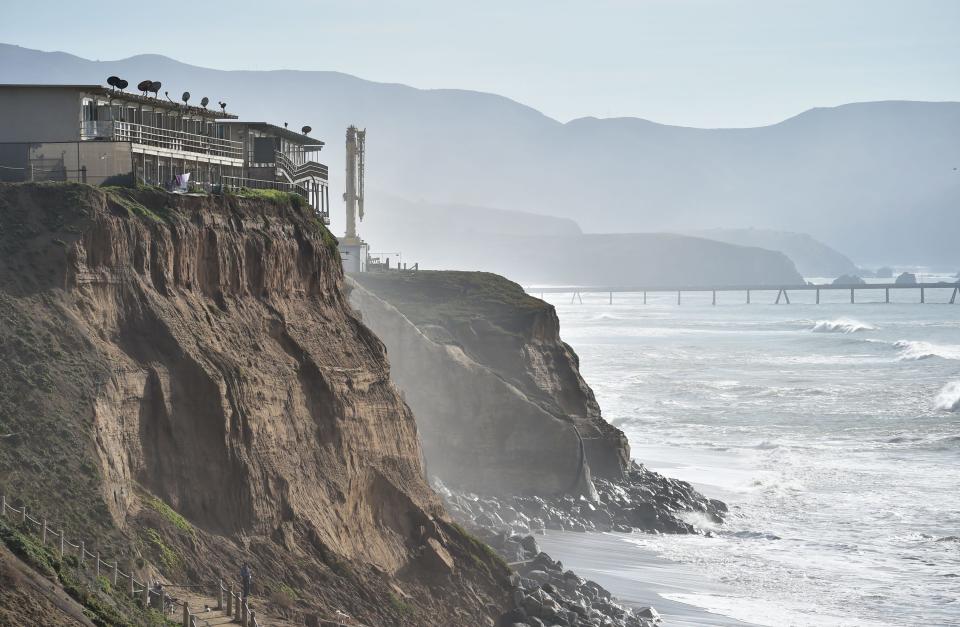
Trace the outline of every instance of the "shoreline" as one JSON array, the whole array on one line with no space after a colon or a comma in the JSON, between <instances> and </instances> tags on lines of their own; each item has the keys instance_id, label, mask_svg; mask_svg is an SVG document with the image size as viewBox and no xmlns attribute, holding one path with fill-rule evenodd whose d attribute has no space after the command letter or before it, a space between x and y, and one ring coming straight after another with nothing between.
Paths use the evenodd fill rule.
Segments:
<instances>
[{"instance_id":1,"label":"shoreline","mask_svg":"<svg viewBox=\"0 0 960 627\"><path fill-rule=\"evenodd\" d=\"M712 612L700 606L671 599L675 595L710 595L733 596L731 588L706 580L694 567L661 558L650 551L627 541L630 534L558 531L548 531L536 537L543 550L581 576L595 581L609 590L621 604L632 607L654 606L662 617L665 625L681 627L699 627L706 625L725 627L742 627L759 625Z\"/></svg>"}]
</instances>

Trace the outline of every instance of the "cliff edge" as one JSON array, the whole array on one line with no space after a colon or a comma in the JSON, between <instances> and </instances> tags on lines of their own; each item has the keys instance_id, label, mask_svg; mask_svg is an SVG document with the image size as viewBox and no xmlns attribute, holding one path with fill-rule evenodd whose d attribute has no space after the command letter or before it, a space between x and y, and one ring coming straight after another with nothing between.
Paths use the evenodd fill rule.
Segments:
<instances>
[{"instance_id":1,"label":"cliff edge","mask_svg":"<svg viewBox=\"0 0 960 627\"><path fill-rule=\"evenodd\" d=\"M97 538L98 548L124 557L142 580L233 581L240 562L250 561L260 593L285 617L313 620L341 611L369 625L489 625L507 599L506 568L450 522L425 479L414 417L392 384L382 342L357 319L346 299L336 241L308 209L283 193L253 196L175 196L153 189L102 189L70 184L0 185L0 433L11 436L0 441L0 490L64 526L73 537Z\"/></svg>"},{"instance_id":2,"label":"cliff edge","mask_svg":"<svg viewBox=\"0 0 960 627\"><path fill-rule=\"evenodd\" d=\"M559 337L559 321L552 305L527 295L520 286L500 276L484 272L422 271L414 273L369 273L355 276L358 287L351 292L351 299L366 321L387 344L393 375L417 417L429 473L458 488L499 494L574 494L592 491L591 477L622 480L630 462L629 445L623 433L604 420L592 391L580 375L578 357Z\"/></svg>"}]
</instances>

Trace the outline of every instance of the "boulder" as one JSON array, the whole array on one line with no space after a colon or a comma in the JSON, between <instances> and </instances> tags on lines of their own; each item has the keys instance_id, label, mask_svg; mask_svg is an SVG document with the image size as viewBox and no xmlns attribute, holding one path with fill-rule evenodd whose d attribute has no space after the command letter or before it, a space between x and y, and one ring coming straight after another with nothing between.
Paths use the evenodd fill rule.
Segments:
<instances>
[{"instance_id":1,"label":"boulder","mask_svg":"<svg viewBox=\"0 0 960 627\"><path fill-rule=\"evenodd\" d=\"M427 564L433 569L441 572L445 574L450 574L454 572L455 568L454 560L450 554L436 538L429 538L423 546L423 556Z\"/></svg>"},{"instance_id":2,"label":"boulder","mask_svg":"<svg viewBox=\"0 0 960 627\"><path fill-rule=\"evenodd\" d=\"M917 282L917 277L915 274L908 272L903 272L895 279L895 284L900 285L916 285L918 281Z\"/></svg>"},{"instance_id":3,"label":"boulder","mask_svg":"<svg viewBox=\"0 0 960 627\"><path fill-rule=\"evenodd\" d=\"M660 622L662 619L659 613L652 607L644 607L636 610L635 613L636 615L650 620L654 622Z\"/></svg>"},{"instance_id":4,"label":"boulder","mask_svg":"<svg viewBox=\"0 0 960 627\"><path fill-rule=\"evenodd\" d=\"M526 553L531 556L534 556L540 553L540 549L538 544L536 540L533 536L528 535L521 540L521 545Z\"/></svg>"},{"instance_id":5,"label":"boulder","mask_svg":"<svg viewBox=\"0 0 960 627\"><path fill-rule=\"evenodd\" d=\"M863 285L867 282L859 276L850 274L846 274L836 278L832 283L834 285Z\"/></svg>"}]
</instances>

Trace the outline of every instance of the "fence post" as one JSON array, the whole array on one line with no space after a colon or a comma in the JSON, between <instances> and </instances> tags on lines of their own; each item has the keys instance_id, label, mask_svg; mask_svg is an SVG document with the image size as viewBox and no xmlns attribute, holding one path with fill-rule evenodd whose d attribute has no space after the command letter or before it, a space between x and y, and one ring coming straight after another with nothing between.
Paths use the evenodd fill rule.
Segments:
<instances>
[{"instance_id":1,"label":"fence post","mask_svg":"<svg viewBox=\"0 0 960 627\"><path fill-rule=\"evenodd\" d=\"M61 559L64 557L65 549L65 530L61 527L60 534L60 550L59 552Z\"/></svg>"},{"instance_id":2,"label":"fence post","mask_svg":"<svg viewBox=\"0 0 960 627\"><path fill-rule=\"evenodd\" d=\"M100 553L98 550L96 554L96 558L95 577L99 579L100 573Z\"/></svg>"},{"instance_id":3,"label":"fence post","mask_svg":"<svg viewBox=\"0 0 960 627\"><path fill-rule=\"evenodd\" d=\"M135 596L135 587L134 583L135 583L133 571L133 565L131 562L129 569L130 570L129 577L129 584L130 596L133 597Z\"/></svg>"},{"instance_id":4,"label":"fence post","mask_svg":"<svg viewBox=\"0 0 960 627\"><path fill-rule=\"evenodd\" d=\"M79 567L83 567L85 559L85 543L82 539L80 542L79 555Z\"/></svg>"},{"instance_id":5,"label":"fence post","mask_svg":"<svg viewBox=\"0 0 960 627\"><path fill-rule=\"evenodd\" d=\"M217 610L221 611L224 609L223 604L224 603L223 586L222 577L218 581L218 591Z\"/></svg>"},{"instance_id":6,"label":"fence post","mask_svg":"<svg viewBox=\"0 0 960 627\"><path fill-rule=\"evenodd\" d=\"M227 598L226 614L231 617L233 608L233 592L231 587L228 593Z\"/></svg>"},{"instance_id":7,"label":"fence post","mask_svg":"<svg viewBox=\"0 0 960 627\"><path fill-rule=\"evenodd\" d=\"M142 593L142 603L144 609L148 609L150 605L149 594L149 586L147 582L144 582L144 585Z\"/></svg>"},{"instance_id":8,"label":"fence post","mask_svg":"<svg viewBox=\"0 0 960 627\"><path fill-rule=\"evenodd\" d=\"M250 610L250 619L249 621L250 627L258 627L256 619L256 614L254 610Z\"/></svg>"},{"instance_id":9,"label":"fence post","mask_svg":"<svg viewBox=\"0 0 960 627\"><path fill-rule=\"evenodd\" d=\"M241 615L241 606L243 602L241 597L239 593L236 598L234 607L235 613L235 619L239 622Z\"/></svg>"},{"instance_id":10,"label":"fence post","mask_svg":"<svg viewBox=\"0 0 960 627\"><path fill-rule=\"evenodd\" d=\"M240 621L241 627L247 627L248 609L247 603L245 600L241 602L241 619Z\"/></svg>"},{"instance_id":11,"label":"fence post","mask_svg":"<svg viewBox=\"0 0 960 627\"><path fill-rule=\"evenodd\" d=\"M1 516L5 517L6 503L5 495L0 495L0 516Z\"/></svg>"},{"instance_id":12,"label":"fence post","mask_svg":"<svg viewBox=\"0 0 960 627\"><path fill-rule=\"evenodd\" d=\"M27 519L27 511L25 503L22 506L22 510L21 514L22 514L21 518L21 522L25 524Z\"/></svg>"},{"instance_id":13,"label":"fence post","mask_svg":"<svg viewBox=\"0 0 960 627\"><path fill-rule=\"evenodd\" d=\"M47 530L48 532L47 520L44 518L42 522L42 545L45 547L47 539Z\"/></svg>"},{"instance_id":14,"label":"fence post","mask_svg":"<svg viewBox=\"0 0 960 627\"><path fill-rule=\"evenodd\" d=\"M114 588L116 587L118 580L118 563L115 559L115 562L113 566L113 584Z\"/></svg>"},{"instance_id":15,"label":"fence post","mask_svg":"<svg viewBox=\"0 0 960 627\"><path fill-rule=\"evenodd\" d=\"M183 607L183 627L190 627L190 616L187 602L184 602Z\"/></svg>"}]
</instances>

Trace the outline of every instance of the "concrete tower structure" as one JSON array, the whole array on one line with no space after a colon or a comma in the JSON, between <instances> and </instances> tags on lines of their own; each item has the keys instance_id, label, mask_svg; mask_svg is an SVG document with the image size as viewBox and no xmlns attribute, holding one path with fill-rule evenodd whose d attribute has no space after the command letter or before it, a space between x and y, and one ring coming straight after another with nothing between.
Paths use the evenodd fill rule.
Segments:
<instances>
[{"instance_id":1,"label":"concrete tower structure","mask_svg":"<svg viewBox=\"0 0 960 627\"><path fill-rule=\"evenodd\" d=\"M344 270L348 273L366 272L368 246L357 234L357 220L363 221L364 211L365 130L360 130L351 124L346 133L346 189L344 195L346 214L346 226L345 235L339 241Z\"/></svg>"}]
</instances>

